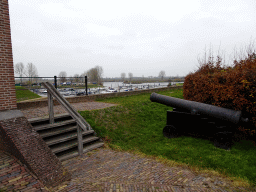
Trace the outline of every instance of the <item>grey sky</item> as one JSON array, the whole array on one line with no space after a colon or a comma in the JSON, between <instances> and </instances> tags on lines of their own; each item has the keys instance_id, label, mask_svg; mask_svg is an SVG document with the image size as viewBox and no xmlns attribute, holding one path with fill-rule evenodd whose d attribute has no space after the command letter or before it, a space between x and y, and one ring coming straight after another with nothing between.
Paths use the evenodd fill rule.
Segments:
<instances>
[{"instance_id":1,"label":"grey sky","mask_svg":"<svg viewBox=\"0 0 256 192\"><path fill-rule=\"evenodd\" d=\"M102 66L104 71L103 77L119 77L122 72L128 73L132 72L134 76L157 76L161 70L165 70L167 76L173 76L178 75L183 76L196 69L198 64L197 58L204 56L205 46L208 50L211 45L215 54L219 49L224 51L227 60L233 53L235 45L238 49L247 45L256 38L256 0L168 0L164 1L158 0L135 0L100 1L96 0L9 0L12 42L14 63L22 62L26 65L29 61L36 65L40 76L51 76L58 75L60 71L66 71L69 77L77 73L79 74L97 65Z\"/></svg>"}]
</instances>

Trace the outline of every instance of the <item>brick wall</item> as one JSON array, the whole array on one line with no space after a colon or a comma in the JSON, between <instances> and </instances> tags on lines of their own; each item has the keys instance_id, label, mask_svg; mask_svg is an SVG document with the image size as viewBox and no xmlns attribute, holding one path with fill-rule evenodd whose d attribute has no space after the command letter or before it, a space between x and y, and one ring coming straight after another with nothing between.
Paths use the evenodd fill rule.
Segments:
<instances>
[{"instance_id":1,"label":"brick wall","mask_svg":"<svg viewBox=\"0 0 256 192\"><path fill-rule=\"evenodd\" d=\"M0 0L0 111L6 110L17 109L16 100L15 85L14 76L13 63L12 50L11 37L10 26L9 11L8 4L8 0Z\"/></svg>"},{"instance_id":2,"label":"brick wall","mask_svg":"<svg viewBox=\"0 0 256 192\"><path fill-rule=\"evenodd\" d=\"M33 129L31 125L24 116L13 118L4 120L0 120L0 133L1 139L0 146L3 151L7 151L13 155L29 168L29 169L43 184L48 187L52 187L56 186L65 181L70 179L71 177L70 173L63 166L57 157L53 154L51 150L37 132Z\"/></svg>"}]
</instances>

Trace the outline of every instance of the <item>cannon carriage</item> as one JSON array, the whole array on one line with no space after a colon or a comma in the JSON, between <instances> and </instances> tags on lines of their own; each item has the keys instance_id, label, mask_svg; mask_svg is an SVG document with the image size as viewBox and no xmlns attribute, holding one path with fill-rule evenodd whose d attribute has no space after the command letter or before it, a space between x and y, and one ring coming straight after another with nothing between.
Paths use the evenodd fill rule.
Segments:
<instances>
[{"instance_id":1,"label":"cannon carriage","mask_svg":"<svg viewBox=\"0 0 256 192\"><path fill-rule=\"evenodd\" d=\"M163 130L163 134L165 137L172 138L178 137L183 135L186 136L193 136L201 138L208 139L214 142L214 146L224 149L229 150L233 143L233 136L236 129L239 125L243 125L248 123L248 118L243 117L241 111L237 111L197 102L165 96L160 94L152 93L149 99L153 102L161 103L162 104L173 107L173 111L167 111L167 120L166 125Z\"/></svg>"}]
</instances>

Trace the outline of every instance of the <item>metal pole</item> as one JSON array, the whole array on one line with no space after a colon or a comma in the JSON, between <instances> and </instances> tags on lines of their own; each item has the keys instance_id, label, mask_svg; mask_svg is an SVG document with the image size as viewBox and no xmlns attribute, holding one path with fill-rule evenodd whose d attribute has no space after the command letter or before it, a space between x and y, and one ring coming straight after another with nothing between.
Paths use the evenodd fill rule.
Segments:
<instances>
[{"instance_id":1,"label":"metal pole","mask_svg":"<svg viewBox=\"0 0 256 192\"><path fill-rule=\"evenodd\" d=\"M54 81L55 87L57 90L57 76L54 76Z\"/></svg>"},{"instance_id":2,"label":"metal pole","mask_svg":"<svg viewBox=\"0 0 256 192\"><path fill-rule=\"evenodd\" d=\"M87 76L85 76L85 83L86 95L88 95L87 90Z\"/></svg>"}]
</instances>

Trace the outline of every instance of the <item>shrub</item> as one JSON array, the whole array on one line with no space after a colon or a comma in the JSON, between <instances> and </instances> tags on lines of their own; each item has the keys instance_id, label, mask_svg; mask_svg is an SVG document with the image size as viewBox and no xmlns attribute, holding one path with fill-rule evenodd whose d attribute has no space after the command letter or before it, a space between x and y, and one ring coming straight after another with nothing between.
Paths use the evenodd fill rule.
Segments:
<instances>
[{"instance_id":1,"label":"shrub","mask_svg":"<svg viewBox=\"0 0 256 192\"><path fill-rule=\"evenodd\" d=\"M252 134L255 133L256 123L256 79L256 56L255 52L250 52L252 53L247 54L247 57L238 61L234 60L232 67L223 66L221 57L218 55L216 61L213 60L213 57L209 57L207 62L202 63L198 70L193 73L188 74L185 78L183 88L184 90L183 95L185 99L204 103L235 110L240 110L244 116L249 116L251 124L249 132ZM245 131L247 128L240 126L239 130Z\"/></svg>"}]
</instances>

